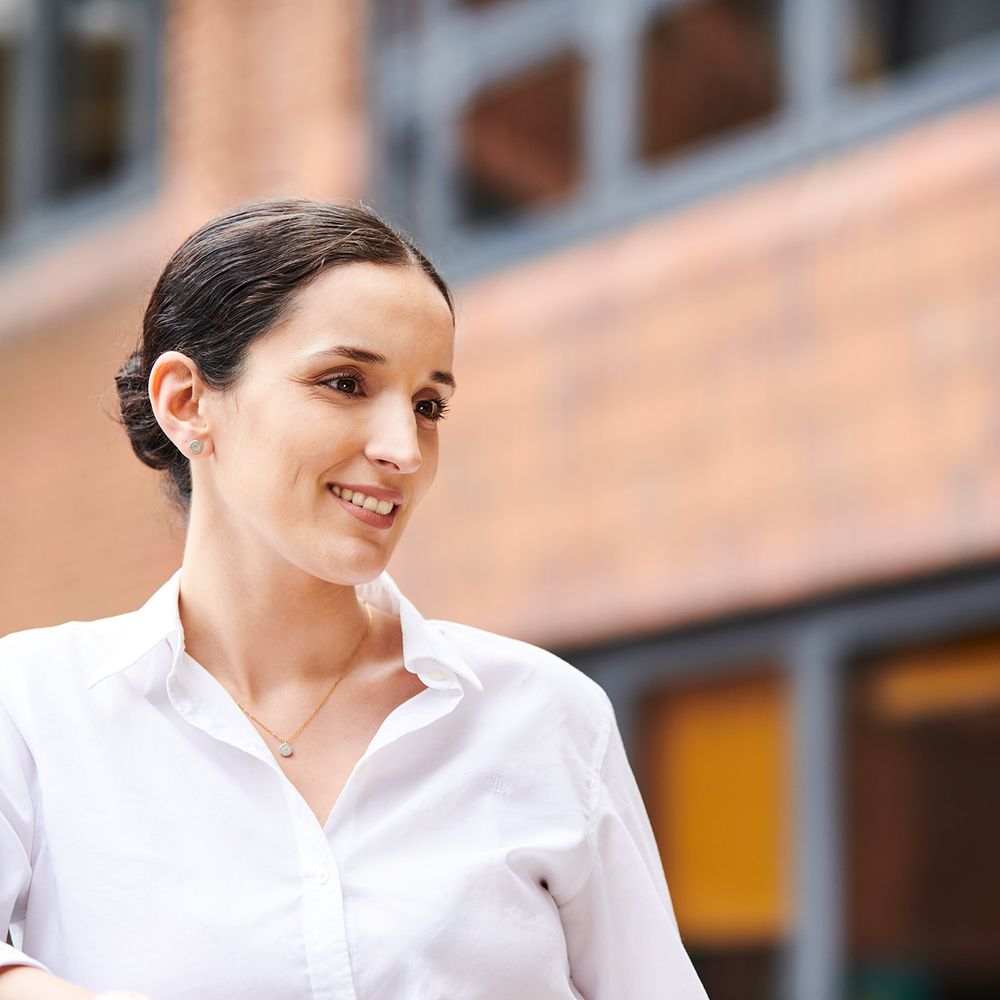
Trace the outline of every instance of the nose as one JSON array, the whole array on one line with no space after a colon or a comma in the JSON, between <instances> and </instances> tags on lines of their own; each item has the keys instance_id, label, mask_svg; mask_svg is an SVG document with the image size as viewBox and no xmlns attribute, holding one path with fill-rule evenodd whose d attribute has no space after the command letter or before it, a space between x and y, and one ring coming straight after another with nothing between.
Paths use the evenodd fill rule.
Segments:
<instances>
[{"instance_id":1,"label":"nose","mask_svg":"<svg viewBox=\"0 0 1000 1000\"><path fill-rule=\"evenodd\" d=\"M404 473L414 472L423 464L417 424L418 418L409 399L400 401L388 400L374 411L365 451L367 457L378 465L391 468Z\"/></svg>"}]
</instances>

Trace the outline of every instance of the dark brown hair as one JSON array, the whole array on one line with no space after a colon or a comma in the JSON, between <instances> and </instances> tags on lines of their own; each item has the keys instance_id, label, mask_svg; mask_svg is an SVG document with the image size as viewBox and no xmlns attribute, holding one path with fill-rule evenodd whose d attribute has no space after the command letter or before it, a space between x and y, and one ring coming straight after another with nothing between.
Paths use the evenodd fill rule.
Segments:
<instances>
[{"instance_id":1,"label":"dark brown hair","mask_svg":"<svg viewBox=\"0 0 1000 1000\"><path fill-rule=\"evenodd\" d=\"M347 262L418 266L442 292L454 317L453 294L434 266L407 235L392 227L368 206L313 202L305 199L269 199L241 205L211 220L187 238L170 258L157 282L146 309L139 341L115 377L119 400L119 418L139 459L152 468L165 471L168 496L185 514L189 511L192 491L189 460L163 432L155 418L147 389L152 365L162 353L175 349L192 359L206 383L219 391L232 387L244 373L248 346L287 316L295 293L325 270Z\"/></svg>"}]
</instances>

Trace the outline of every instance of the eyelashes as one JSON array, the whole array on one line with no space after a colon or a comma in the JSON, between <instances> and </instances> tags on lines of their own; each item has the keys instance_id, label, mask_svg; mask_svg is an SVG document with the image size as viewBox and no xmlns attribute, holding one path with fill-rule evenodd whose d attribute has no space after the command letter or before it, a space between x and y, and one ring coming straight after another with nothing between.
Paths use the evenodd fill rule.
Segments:
<instances>
[{"instance_id":1,"label":"eyelashes","mask_svg":"<svg viewBox=\"0 0 1000 1000\"><path fill-rule=\"evenodd\" d=\"M354 397L364 396L366 389L365 379L358 373L337 373L324 380L319 384L331 386L337 392L343 395ZM432 397L417 401L417 407L429 403L435 407L432 413L417 411L423 417L432 422L436 422L444 418L449 409L449 405L442 397ZM351 383L355 386L354 390L342 388L339 383Z\"/></svg>"},{"instance_id":2,"label":"eyelashes","mask_svg":"<svg viewBox=\"0 0 1000 1000\"><path fill-rule=\"evenodd\" d=\"M443 419L449 408L448 403L443 399L439 397L434 397L418 401L418 406L421 403L432 403L436 405L434 414L425 415L430 419L435 422Z\"/></svg>"}]
</instances>

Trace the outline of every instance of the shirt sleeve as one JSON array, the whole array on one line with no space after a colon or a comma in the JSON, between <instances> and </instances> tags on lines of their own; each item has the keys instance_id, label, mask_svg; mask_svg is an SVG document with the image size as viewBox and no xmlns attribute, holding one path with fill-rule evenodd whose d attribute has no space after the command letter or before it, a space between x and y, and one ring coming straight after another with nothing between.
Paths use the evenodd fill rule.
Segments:
<instances>
[{"instance_id":1,"label":"shirt sleeve","mask_svg":"<svg viewBox=\"0 0 1000 1000\"><path fill-rule=\"evenodd\" d=\"M623 745L624 744L609 701L610 718L608 740L592 798L594 802L589 829L593 848L591 869L580 887L569 898L559 902L573 984L585 1000L707 1000L706 993L682 944L653 830Z\"/></svg>"},{"instance_id":2,"label":"shirt sleeve","mask_svg":"<svg viewBox=\"0 0 1000 1000\"><path fill-rule=\"evenodd\" d=\"M0 969L20 965L32 966L46 972L52 972L46 966L12 945L6 943L7 933L15 914L24 914L31 875L33 823L33 807L28 775L34 771L30 753L4 706L0 702Z\"/></svg>"}]
</instances>

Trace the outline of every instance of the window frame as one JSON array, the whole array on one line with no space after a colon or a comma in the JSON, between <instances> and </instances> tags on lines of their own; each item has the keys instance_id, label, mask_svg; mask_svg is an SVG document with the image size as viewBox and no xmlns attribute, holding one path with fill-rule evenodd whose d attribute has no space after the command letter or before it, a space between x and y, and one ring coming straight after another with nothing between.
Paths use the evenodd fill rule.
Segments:
<instances>
[{"instance_id":1,"label":"window frame","mask_svg":"<svg viewBox=\"0 0 1000 1000\"><path fill-rule=\"evenodd\" d=\"M842 0L779 0L779 64L783 102L774 118L715 139L658 165L636 159L638 48L645 20L686 0L516 0L481 11L459 9L449 0L423 0L422 24L411 32L382 38L372 17L368 86L375 158L369 200L417 237L458 284L503 265L607 232L837 152L1000 91L1000 36L973 43L932 58L911 71L865 86L848 80L846 19L837 15ZM480 227L461 225L456 216L455 191L457 122L464 104L479 88L569 47L581 52L588 66L583 113L585 150L580 189L569 200L517 219ZM411 199L402 196L403 179L388 152L392 137L406 125L420 140Z\"/></svg>"},{"instance_id":2,"label":"window frame","mask_svg":"<svg viewBox=\"0 0 1000 1000\"><path fill-rule=\"evenodd\" d=\"M10 187L8 216L0 231L0 266L39 250L69 232L80 231L147 200L158 187L162 140L164 20L167 0L139 0L128 5L125 24L132 50L126 96L125 158L119 175L108 181L53 200L43 192L52 160L50 145L52 130L35 128L35 122L46 119L57 76L53 43L60 0L32 0L19 19L9 113L11 125L7 169Z\"/></svg>"}]
</instances>

